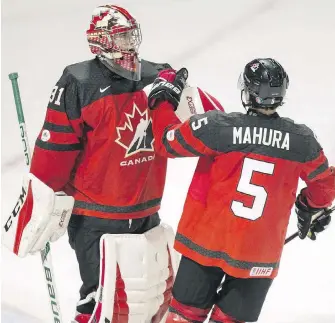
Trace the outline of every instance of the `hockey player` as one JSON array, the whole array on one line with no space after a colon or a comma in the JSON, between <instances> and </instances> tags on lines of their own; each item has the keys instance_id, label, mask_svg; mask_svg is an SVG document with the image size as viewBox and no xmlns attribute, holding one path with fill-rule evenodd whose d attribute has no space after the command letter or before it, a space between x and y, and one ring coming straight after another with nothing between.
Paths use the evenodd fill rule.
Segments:
<instances>
[{"instance_id":1,"label":"hockey player","mask_svg":"<svg viewBox=\"0 0 335 323\"><path fill-rule=\"evenodd\" d=\"M165 182L166 168L166 158L155 154L151 113L147 106L146 88L155 80L159 71L171 67L167 64L157 64L139 59L139 47L141 43L141 29L132 15L122 8L106 4L95 9L87 34L90 49L97 57L91 60L66 67L62 76L52 91L44 124L36 142L31 169L13 213L5 223L4 244L21 257L42 249L47 241L55 241L63 234L68 226L69 241L77 256L82 282L75 323L114 322L158 323L164 321L171 296L173 277L177 264L172 246L174 235L170 227L161 224L158 212ZM215 98L197 88L189 88L185 92L184 103L178 112L181 121L196 113L194 103L202 112L215 108L223 109ZM202 168L210 165L207 158L202 158L198 167Z\"/></svg>"},{"instance_id":2,"label":"hockey player","mask_svg":"<svg viewBox=\"0 0 335 323\"><path fill-rule=\"evenodd\" d=\"M154 322L159 322L167 310L172 286L172 263L169 256L167 237L174 239L170 229L160 225L159 211L166 175L166 158L156 155L154 151L151 117L144 88L154 81L159 71L171 67L167 64L158 64L139 59L139 47L142 41L140 26L132 15L123 8L111 5L105 5L95 8L87 33L87 38L91 52L96 55L94 59L68 66L52 91L43 127L36 141L29 178L28 198L22 212L34 218L38 209L47 212L40 204L42 199L51 198L44 203L52 206L55 200L53 192L63 191L75 200L68 230L70 245L75 251L79 266L82 283L75 322L82 323L88 322L96 305L95 298L101 275L105 280L100 282L103 297L115 302L114 313L112 302L106 305L105 312L116 318L113 322L123 322L135 312L135 321L143 322L154 316ZM24 223L16 237L14 252L22 255L24 246L30 238L26 231L21 239ZM113 234L140 234L145 233L133 241L126 235L122 247ZM39 244L42 248L50 236L41 232L49 230L50 223L38 231L43 237ZM137 285L128 281L129 268L135 268L132 278L139 281ZM68 213L69 201L65 206L61 197L57 208ZM153 277L151 281L146 280L148 266ZM105 307L96 309L101 317ZM26 248L30 252L39 250L36 246L32 249ZM22 213L19 219L28 219ZM135 297L131 291L138 292ZM27 204L31 200L31 209ZM125 299L119 295L128 295ZM106 285L114 291L107 290ZM143 247L139 251L136 246ZM94 322L100 320L95 317ZM114 248L120 249L117 253Z\"/></svg>"},{"instance_id":3,"label":"hockey player","mask_svg":"<svg viewBox=\"0 0 335 323\"><path fill-rule=\"evenodd\" d=\"M299 236L302 240L308 235L315 239L315 232L320 232L330 223L330 215L316 228L311 228L312 217L322 209L330 206L335 196L335 183L334 168L330 167L321 147L313 133L308 127L278 115L277 108L283 104L289 81L287 73L277 61L268 58L254 60L247 64L240 78L242 102L247 109L247 114L215 111L193 116L181 124L174 114L187 77L187 69L181 69L177 74L172 70L163 71L156 80L148 99L153 113L153 128L157 152L166 157L210 156L214 159L207 181L198 182L196 173L190 186L175 241L175 249L181 253L182 257L173 289L173 297L167 323L186 322L204 322L213 307L209 322L240 323L257 321L269 288L278 271L291 209L295 202L298 219ZM295 201L296 192L300 177L308 186L301 190Z\"/></svg>"}]
</instances>

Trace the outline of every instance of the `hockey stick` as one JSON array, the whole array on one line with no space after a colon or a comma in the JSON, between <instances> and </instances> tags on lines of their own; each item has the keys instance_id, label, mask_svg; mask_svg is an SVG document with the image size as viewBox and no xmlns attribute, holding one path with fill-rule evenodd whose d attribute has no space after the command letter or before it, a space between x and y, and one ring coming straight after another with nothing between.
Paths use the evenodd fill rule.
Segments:
<instances>
[{"instance_id":1,"label":"hockey stick","mask_svg":"<svg viewBox=\"0 0 335 323\"><path fill-rule=\"evenodd\" d=\"M316 217L313 220L311 225L311 229L322 217L327 216L332 213L335 209L335 206L332 206L334 207L328 209L324 209L322 212L318 213ZM299 235L298 231L297 231L285 239L285 244L286 244L295 239L295 238L299 236Z\"/></svg>"},{"instance_id":2,"label":"hockey stick","mask_svg":"<svg viewBox=\"0 0 335 323\"><path fill-rule=\"evenodd\" d=\"M51 314L53 319L52 323L62 323L62 321L58 297L57 296L56 287L54 277L54 271L52 263L50 243L48 241L44 249L40 251L42 262L43 270L45 274L45 282L47 287L51 309ZM26 129L25 121L22 106L19 89L18 82L18 73L12 73L8 75L10 80L11 80L13 92L17 114L21 136L21 138L23 145L25 160L27 167L29 167L31 162L31 156Z\"/></svg>"}]
</instances>

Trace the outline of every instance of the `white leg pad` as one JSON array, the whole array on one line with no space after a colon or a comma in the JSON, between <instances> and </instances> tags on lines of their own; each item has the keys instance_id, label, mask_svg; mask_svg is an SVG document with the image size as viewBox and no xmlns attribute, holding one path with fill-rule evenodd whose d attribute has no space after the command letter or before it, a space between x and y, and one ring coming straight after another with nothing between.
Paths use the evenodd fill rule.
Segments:
<instances>
[{"instance_id":1,"label":"white leg pad","mask_svg":"<svg viewBox=\"0 0 335 323\"><path fill-rule=\"evenodd\" d=\"M100 241L100 283L97 293L95 310L89 323L156 323L165 322L166 313L171 295L171 291L174 278L179 262L179 257L173 249L174 235L172 228L165 224L160 225L143 234L119 234L115 235L107 234L103 235Z\"/></svg>"}]
</instances>

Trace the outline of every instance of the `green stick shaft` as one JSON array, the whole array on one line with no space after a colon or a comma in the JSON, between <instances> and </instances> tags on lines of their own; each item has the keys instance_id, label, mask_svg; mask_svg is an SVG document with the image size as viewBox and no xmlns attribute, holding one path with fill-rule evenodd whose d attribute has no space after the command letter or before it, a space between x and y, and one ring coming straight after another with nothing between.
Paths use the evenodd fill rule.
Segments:
<instances>
[{"instance_id":1,"label":"green stick shaft","mask_svg":"<svg viewBox=\"0 0 335 323\"><path fill-rule=\"evenodd\" d=\"M21 139L23 146L25 158L26 165L29 166L31 161L30 151L25 122L20 94L18 83L18 73L14 72L16 73L13 73L9 74L9 79L11 80L16 110L19 123Z\"/></svg>"},{"instance_id":2,"label":"green stick shaft","mask_svg":"<svg viewBox=\"0 0 335 323\"><path fill-rule=\"evenodd\" d=\"M47 242L45 248L40 251L42 261L42 265L44 270L45 276L45 281L49 296L50 310L50 314L52 315L53 323L62 323L60 308L54 278L54 271L52 263L50 242ZM31 156L29 147L27 134L24 116L20 94L18 83L18 74L17 72L9 74L9 79L11 80L15 103L20 130L21 138L23 145L26 165L29 166L31 162Z\"/></svg>"},{"instance_id":3,"label":"green stick shaft","mask_svg":"<svg viewBox=\"0 0 335 323\"><path fill-rule=\"evenodd\" d=\"M18 73L12 73L10 74L9 75L9 79L11 80L14 97L16 108L19 123L25 123L25 121L22 106L20 95L20 93L18 85L18 80L17 82L18 77Z\"/></svg>"}]
</instances>

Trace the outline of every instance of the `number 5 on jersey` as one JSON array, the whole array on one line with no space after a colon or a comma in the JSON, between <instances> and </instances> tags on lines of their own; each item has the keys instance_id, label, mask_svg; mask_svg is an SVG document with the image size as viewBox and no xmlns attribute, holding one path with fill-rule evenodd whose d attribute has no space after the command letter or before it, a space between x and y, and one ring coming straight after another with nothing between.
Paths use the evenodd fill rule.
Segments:
<instances>
[{"instance_id":1,"label":"number 5 on jersey","mask_svg":"<svg viewBox=\"0 0 335 323\"><path fill-rule=\"evenodd\" d=\"M195 131L199 129L204 125L207 125L208 123L208 118L206 117L199 119L193 122L192 123L191 125L193 130Z\"/></svg>"},{"instance_id":2,"label":"number 5 on jersey","mask_svg":"<svg viewBox=\"0 0 335 323\"><path fill-rule=\"evenodd\" d=\"M233 212L236 216L244 218L250 220L256 220L262 216L264 208L266 203L267 197L267 193L264 187L256 185L251 183L253 172L257 172L265 174L272 175L274 171L274 164L249 158L245 158L242 168L241 176L237 187L237 191L254 197L254 202L251 208L243 206L243 203L235 200L232 201L231 208Z\"/></svg>"}]
</instances>

